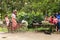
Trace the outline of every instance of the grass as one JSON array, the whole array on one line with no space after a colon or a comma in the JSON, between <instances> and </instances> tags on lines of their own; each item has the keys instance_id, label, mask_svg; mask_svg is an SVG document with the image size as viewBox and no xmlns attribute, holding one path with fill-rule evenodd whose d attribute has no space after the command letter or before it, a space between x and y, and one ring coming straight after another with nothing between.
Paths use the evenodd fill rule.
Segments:
<instances>
[{"instance_id":1,"label":"grass","mask_svg":"<svg viewBox=\"0 0 60 40\"><path fill-rule=\"evenodd\" d=\"M38 30L49 30L49 28L45 28L42 27L38 28L36 29Z\"/></svg>"},{"instance_id":2,"label":"grass","mask_svg":"<svg viewBox=\"0 0 60 40\"><path fill-rule=\"evenodd\" d=\"M0 32L8 32L7 28L1 28L0 26Z\"/></svg>"},{"instance_id":3,"label":"grass","mask_svg":"<svg viewBox=\"0 0 60 40\"><path fill-rule=\"evenodd\" d=\"M33 31L32 32L36 30L39 31L46 30L50 30L50 28L45 28L42 27L38 28L34 28L36 29L30 28L29 31Z\"/></svg>"},{"instance_id":4,"label":"grass","mask_svg":"<svg viewBox=\"0 0 60 40\"><path fill-rule=\"evenodd\" d=\"M28 31L32 31L32 32L36 30L37 29L39 31L45 30L49 30L49 28L45 28L42 27L34 29L32 28L28 29ZM0 26L0 32L8 32L8 31L6 27L2 28Z\"/></svg>"}]
</instances>

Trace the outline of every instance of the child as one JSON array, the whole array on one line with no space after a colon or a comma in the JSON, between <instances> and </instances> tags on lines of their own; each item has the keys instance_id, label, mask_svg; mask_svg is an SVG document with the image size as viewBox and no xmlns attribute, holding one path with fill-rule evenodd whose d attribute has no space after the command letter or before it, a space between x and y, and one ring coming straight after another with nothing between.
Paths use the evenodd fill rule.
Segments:
<instances>
[{"instance_id":1,"label":"child","mask_svg":"<svg viewBox=\"0 0 60 40\"><path fill-rule=\"evenodd\" d=\"M48 20L49 18L50 17L46 16L44 20L45 21L50 21Z\"/></svg>"},{"instance_id":2,"label":"child","mask_svg":"<svg viewBox=\"0 0 60 40\"><path fill-rule=\"evenodd\" d=\"M9 19L7 15L5 15L5 17L6 25L9 26Z\"/></svg>"},{"instance_id":3,"label":"child","mask_svg":"<svg viewBox=\"0 0 60 40\"><path fill-rule=\"evenodd\" d=\"M28 29L28 22L26 20L22 20L23 27L24 31L27 31Z\"/></svg>"},{"instance_id":4,"label":"child","mask_svg":"<svg viewBox=\"0 0 60 40\"><path fill-rule=\"evenodd\" d=\"M50 16L49 21L52 25L53 23L53 16Z\"/></svg>"}]
</instances>

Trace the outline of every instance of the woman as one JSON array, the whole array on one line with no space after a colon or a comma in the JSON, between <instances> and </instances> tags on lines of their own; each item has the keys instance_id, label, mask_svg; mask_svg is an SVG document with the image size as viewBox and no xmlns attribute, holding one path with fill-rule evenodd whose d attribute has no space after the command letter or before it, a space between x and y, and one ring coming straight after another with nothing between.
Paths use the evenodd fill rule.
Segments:
<instances>
[{"instance_id":1,"label":"woman","mask_svg":"<svg viewBox=\"0 0 60 40\"><path fill-rule=\"evenodd\" d=\"M12 14L12 30L16 30L17 24L16 17L16 13L17 13L15 9Z\"/></svg>"},{"instance_id":2,"label":"woman","mask_svg":"<svg viewBox=\"0 0 60 40\"><path fill-rule=\"evenodd\" d=\"M58 31L57 22L58 24L58 18L57 20L56 16L54 16L53 21L53 23L56 27L56 31Z\"/></svg>"}]
</instances>

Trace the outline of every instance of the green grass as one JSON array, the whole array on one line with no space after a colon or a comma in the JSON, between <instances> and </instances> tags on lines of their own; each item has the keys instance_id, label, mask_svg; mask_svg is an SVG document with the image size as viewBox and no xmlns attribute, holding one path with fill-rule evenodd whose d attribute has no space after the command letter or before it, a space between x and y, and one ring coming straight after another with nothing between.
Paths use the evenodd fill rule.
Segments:
<instances>
[{"instance_id":1,"label":"green grass","mask_svg":"<svg viewBox=\"0 0 60 40\"><path fill-rule=\"evenodd\" d=\"M34 29L32 28L28 29L28 31L32 32L36 30L40 31L45 30L51 30L49 28L45 28L42 27ZM2 28L0 26L0 32L8 32L8 31L6 27Z\"/></svg>"},{"instance_id":2,"label":"green grass","mask_svg":"<svg viewBox=\"0 0 60 40\"><path fill-rule=\"evenodd\" d=\"M39 28L36 29L41 31L42 30L49 30L49 28L45 28L41 27Z\"/></svg>"},{"instance_id":3,"label":"green grass","mask_svg":"<svg viewBox=\"0 0 60 40\"><path fill-rule=\"evenodd\" d=\"M8 32L7 28L1 28L0 26L0 32Z\"/></svg>"},{"instance_id":4,"label":"green grass","mask_svg":"<svg viewBox=\"0 0 60 40\"><path fill-rule=\"evenodd\" d=\"M36 30L39 31L46 30L50 30L50 28L45 28L42 27L38 28L34 28L36 29L30 28L29 31L33 31L32 32Z\"/></svg>"},{"instance_id":5,"label":"green grass","mask_svg":"<svg viewBox=\"0 0 60 40\"><path fill-rule=\"evenodd\" d=\"M36 29L31 28L31 29L28 30L32 32Z\"/></svg>"}]
</instances>

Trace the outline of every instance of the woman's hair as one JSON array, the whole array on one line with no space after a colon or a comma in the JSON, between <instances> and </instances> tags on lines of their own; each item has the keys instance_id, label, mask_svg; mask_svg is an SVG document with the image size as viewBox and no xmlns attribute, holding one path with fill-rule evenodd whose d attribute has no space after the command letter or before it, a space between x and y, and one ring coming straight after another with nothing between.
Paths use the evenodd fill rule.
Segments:
<instances>
[{"instance_id":1,"label":"woman's hair","mask_svg":"<svg viewBox=\"0 0 60 40\"><path fill-rule=\"evenodd\" d=\"M53 19L53 16L52 17Z\"/></svg>"},{"instance_id":2,"label":"woman's hair","mask_svg":"<svg viewBox=\"0 0 60 40\"><path fill-rule=\"evenodd\" d=\"M55 18L57 17L55 16L54 16Z\"/></svg>"}]
</instances>

